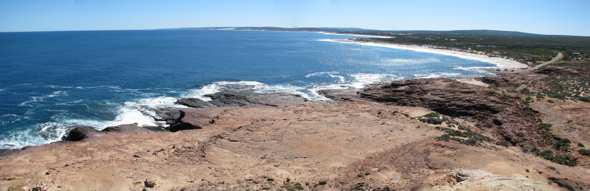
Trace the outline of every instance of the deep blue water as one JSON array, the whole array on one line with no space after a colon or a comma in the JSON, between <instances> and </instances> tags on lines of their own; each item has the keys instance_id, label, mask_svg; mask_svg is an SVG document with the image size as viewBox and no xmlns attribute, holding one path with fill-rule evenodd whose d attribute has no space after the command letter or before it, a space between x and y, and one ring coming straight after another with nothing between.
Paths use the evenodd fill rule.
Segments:
<instances>
[{"instance_id":1,"label":"deep blue water","mask_svg":"<svg viewBox=\"0 0 590 191\"><path fill-rule=\"evenodd\" d=\"M355 36L294 32L176 30L147 30L143 31L96 31L0 33L0 148L21 148L25 146L43 144L60 140L68 128L78 125L87 125L100 129L119 124L138 123L145 126L158 124L151 117L153 108L164 107L182 107L174 104L175 99L186 97L198 97L227 88L250 87L260 91L297 93L316 101L327 101L315 91L328 88L361 88L367 84L423 77L447 77L487 75L476 70L464 70L470 67L490 67L495 65L483 62L436 54L354 44L322 41L321 39L347 39Z\"/></svg>"}]
</instances>

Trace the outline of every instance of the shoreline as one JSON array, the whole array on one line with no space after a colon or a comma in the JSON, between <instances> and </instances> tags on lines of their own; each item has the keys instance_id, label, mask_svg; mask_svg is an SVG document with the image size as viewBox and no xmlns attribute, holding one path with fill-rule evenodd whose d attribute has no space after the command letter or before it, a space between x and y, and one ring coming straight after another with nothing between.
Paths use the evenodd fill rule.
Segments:
<instances>
[{"instance_id":1,"label":"shoreline","mask_svg":"<svg viewBox=\"0 0 590 191\"><path fill-rule=\"evenodd\" d=\"M317 32L317 33L333 35L339 35L356 36L368 37L377 38L391 38L393 37L385 36L368 35L363 35L351 33L338 33L322 32Z\"/></svg>"},{"instance_id":2,"label":"shoreline","mask_svg":"<svg viewBox=\"0 0 590 191\"><path fill-rule=\"evenodd\" d=\"M472 182L477 181L489 182L492 187L498 186L492 182L511 180L513 185L550 189L545 182L559 176L563 184L586 186L588 180L583 158L580 167L571 168L521 150L530 142L519 140L518 145L499 146L504 137L521 137L516 134L494 134L495 128L471 124L469 119L486 116L510 125L509 132L520 132L521 126L536 119L523 117L525 110L507 109L492 115L495 109L515 106L477 92L492 91L483 87L459 85L448 79L415 79L415 83L400 82L390 87L369 89L360 94L356 91L336 91L329 93L343 102L273 106L261 104L238 107L186 108L180 122L197 127L176 132L163 132L147 131L136 125L115 127L103 132L90 131L86 139L33 147L12 155L0 157L0 166L3 166L5 181L0 181L0 189L40 187L44 189L125 190L154 189L158 190L195 189L280 189L285 184L275 184L281 180L289 180L305 189L323 188L340 190L356 186L360 180L364 184L399 189L415 188L415 183L391 182L400 176L413 177L412 181L431 184L432 188L442 190L469 184L471 189L488 188ZM452 171L466 171L470 169L482 173L493 174L493 181L476 176L460 184L446 182ZM443 124L426 120L425 116L443 107L474 114L443 118ZM492 137L476 141L471 145L456 136L468 134ZM418 105L389 105L391 98L400 99L396 102L413 103ZM494 80L502 83L507 76L495 76ZM552 105L545 101L537 100L535 104ZM526 136L532 136L539 131L527 131ZM313 184L328 179L326 185ZM443 141L444 136L456 139ZM96 182L114 182L107 184L96 184ZM574 142L581 140L567 136ZM484 104L486 109L475 107ZM416 171L426 172L415 176ZM414 86L424 91L416 92ZM51 183L37 185L41 181ZM540 150L554 146L550 144ZM453 131L455 135L444 134ZM359 174L366 178L359 180ZM385 175L387 179L378 178ZM520 97L509 97L516 100Z\"/></svg>"},{"instance_id":3,"label":"shoreline","mask_svg":"<svg viewBox=\"0 0 590 191\"><path fill-rule=\"evenodd\" d=\"M148 120L149 123L144 123L137 121L131 121L127 123L119 123L110 125L100 126L94 126L99 129L106 128L106 127L120 125L132 123L139 123L141 126L159 126L163 123L160 123L154 115L150 115L147 117L151 117L151 118L144 118ZM310 96L315 97L316 94L317 96L317 91L324 89L324 87L319 87L317 88L309 89L310 93L304 93L308 95L309 96L303 96L308 99L312 100L314 99L310 99ZM363 82L355 83L351 82L349 87L348 85L350 84L344 84L348 86L345 88L350 88L361 89L363 88L358 85L354 85L357 84L361 84L365 83L364 80ZM366 35L344 34L331 33L319 32L321 33L333 35L346 35L363 36L372 37L372 36ZM369 83L367 83L363 85L370 86L370 84L380 84L380 82L378 81L374 81ZM351 41L348 43L359 43L361 42L356 42L348 40L340 40L343 41ZM153 125L151 125L152 123L151 122L152 118L156 120ZM335 84L343 88L342 84ZM136 104L139 108L139 103L133 103ZM42 145L49 144L51 143L43 143L45 144L40 144ZM490 70L495 70L492 68L487 68ZM369 44L371 43L360 43L362 44ZM328 89L334 89L334 87L332 87ZM318 97L322 97L324 96L318 95ZM217 92L211 92L213 94ZM457 77L460 78L465 78L463 77ZM117 122L113 120L112 122ZM149 98L152 99L156 99L154 98ZM136 113L140 113L141 111L140 112L136 112ZM427 77L425 78L429 78L431 77ZM154 110L150 110L148 111L152 111ZM141 113L144 114L145 117L145 113ZM337 41L339 40L334 40ZM342 76L337 76L340 77ZM416 77L419 78L421 77ZM297 91L299 90L294 90ZM199 98L201 97L196 97ZM322 100L324 99L319 99ZM153 107L156 108L158 107Z\"/></svg>"},{"instance_id":4,"label":"shoreline","mask_svg":"<svg viewBox=\"0 0 590 191\"><path fill-rule=\"evenodd\" d=\"M444 49L438 49L425 46L412 45L392 44L386 43L364 42L354 41L350 40L322 39L321 41L335 42L342 43L351 43L370 46L374 46L415 51L420 52L424 52L431 53L456 57L466 59L476 60L488 63L494 64L498 67L495 68L509 69L511 68L515 69L528 68L529 66L512 60L498 57L491 57L484 55L464 52L452 50Z\"/></svg>"}]
</instances>

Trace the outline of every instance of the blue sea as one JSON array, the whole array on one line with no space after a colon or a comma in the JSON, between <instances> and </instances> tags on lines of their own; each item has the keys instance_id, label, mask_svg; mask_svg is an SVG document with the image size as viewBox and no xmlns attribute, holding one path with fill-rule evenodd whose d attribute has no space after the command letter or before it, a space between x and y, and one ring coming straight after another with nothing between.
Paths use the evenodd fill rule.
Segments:
<instances>
[{"instance_id":1,"label":"blue sea","mask_svg":"<svg viewBox=\"0 0 590 191\"><path fill-rule=\"evenodd\" d=\"M121 124L137 123L141 126L166 126L153 119L155 109L166 107L185 107L173 103L180 98L194 97L208 100L204 95L228 89L250 88L260 92L283 92L301 95L311 100L322 102L331 101L316 92L321 89L348 88L360 89L369 84L390 82L396 80L431 77L483 76L488 74L470 68L496 66L489 63L444 55L348 43L329 42L324 39L347 39L355 37L350 35L336 35L306 32L229 31L213 30L138 30L134 31L93 31L0 33L0 149L17 149L27 146L43 144L61 140L66 131L75 126L91 126L100 129Z\"/></svg>"}]
</instances>

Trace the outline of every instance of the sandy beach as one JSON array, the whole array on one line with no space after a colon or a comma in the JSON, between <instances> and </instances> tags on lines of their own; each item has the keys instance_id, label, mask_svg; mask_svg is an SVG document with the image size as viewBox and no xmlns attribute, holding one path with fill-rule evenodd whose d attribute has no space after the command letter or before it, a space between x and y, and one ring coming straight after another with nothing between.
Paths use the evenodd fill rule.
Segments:
<instances>
[{"instance_id":1,"label":"sandy beach","mask_svg":"<svg viewBox=\"0 0 590 191\"><path fill-rule=\"evenodd\" d=\"M323 32L318 32L318 33L334 35L341 35L358 36L374 38L391 38L393 37L385 36L369 35L365 35L350 33L339 33Z\"/></svg>"},{"instance_id":2,"label":"sandy beach","mask_svg":"<svg viewBox=\"0 0 590 191\"><path fill-rule=\"evenodd\" d=\"M375 46L391 48L409 50L421 52L425 52L445 55L468 59L476 60L489 63L494 64L499 68L528 68L528 66L519 62L508 59L496 57L490 57L486 55L477 54L451 50L443 49L438 49L432 48L425 46L409 45L393 44L380 43L366 42L361 42L349 40L343 40L325 39L321 40L324 41L344 43L353 43L370 46Z\"/></svg>"}]
</instances>

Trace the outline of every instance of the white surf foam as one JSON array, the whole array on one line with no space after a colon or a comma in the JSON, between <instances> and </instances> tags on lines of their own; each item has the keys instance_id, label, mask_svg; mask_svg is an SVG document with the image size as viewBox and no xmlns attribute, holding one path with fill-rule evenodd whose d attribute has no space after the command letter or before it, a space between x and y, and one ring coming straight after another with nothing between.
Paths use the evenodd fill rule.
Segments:
<instances>
[{"instance_id":1,"label":"white surf foam","mask_svg":"<svg viewBox=\"0 0 590 191\"><path fill-rule=\"evenodd\" d=\"M8 132L7 134L8 136L0 140L0 149L20 149L27 146L31 146L51 143L52 142L60 141L70 126L63 124L55 122L47 122L45 123L37 124L30 128L29 128L15 132Z\"/></svg>"},{"instance_id":2,"label":"white surf foam","mask_svg":"<svg viewBox=\"0 0 590 191\"><path fill-rule=\"evenodd\" d=\"M360 73L351 75L355 80L355 81L351 83L351 86L356 89L361 89L367 86L367 85L376 84L381 84L390 82L401 79L401 78L398 77L394 75L388 74L371 74Z\"/></svg>"},{"instance_id":3,"label":"white surf foam","mask_svg":"<svg viewBox=\"0 0 590 191\"><path fill-rule=\"evenodd\" d=\"M442 62L440 61L442 60L435 58L423 58L419 59L383 59L381 65L400 65L417 64L436 63Z\"/></svg>"},{"instance_id":4,"label":"white surf foam","mask_svg":"<svg viewBox=\"0 0 590 191\"><path fill-rule=\"evenodd\" d=\"M68 96L68 95L67 91L55 91L51 94L42 96L31 96L31 100L23 102L18 105L21 107L34 107L32 104L32 103L41 102L45 100L47 98L51 98L59 96Z\"/></svg>"},{"instance_id":5,"label":"white surf foam","mask_svg":"<svg viewBox=\"0 0 590 191\"><path fill-rule=\"evenodd\" d=\"M65 106L72 105L76 105L86 100L82 99L79 99L81 100L76 100L67 102L57 103L54 105L61 105Z\"/></svg>"},{"instance_id":6,"label":"white surf foam","mask_svg":"<svg viewBox=\"0 0 590 191\"><path fill-rule=\"evenodd\" d=\"M317 72L315 73L309 74L304 77L309 78L314 76L318 76L325 75L329 76L333 78L337 78L339 79L339 83L343 83L345 82L345 78L344 76L336 75L334 74L339 74L339 72Z\"/></svg>"},{"instance_id":7,"label":"white surf foam","mask_svg":"<svg viewBox=\"0 0 590 191\"><path fill-rule=\"evenodd\" d=\"M258 93L265 92L271 93L276 92L280 92L296 94L303 94L297 90L304 89L301 87L289 85L269 85L261 82L253 81L220 81L218 82L214 82L210 84L206 85L199 89L190 90L189 92L181 95L181 98L198 98L205 101L210 101L212 100L204 95L211 94L215 94L215 93L229 90L230 91L250 91Z\"/></svg>"},{"instance_id":8,"label":"white surf foam","mask_svg":"<svg viewBox=\"0 0 590 191\"><path fill-rule=\"evenodd\" d=\"M412 45L387 44L381 43L363 42L359 42L347 40L329 39L321 39L320 41L334 42L341 43L350 43L363 45L368 46L373 46L390 48L399 49L410 50L420 52L432 53L437 54L458 57L458 58L474 60L493 64L500 68L520 68L529 67L524 64L517 62L513 60L495 57L491 57L484 55L474 53L470 53L458 51L443 49L438 49L427 47Z\"/></svg>"},{"instance_id":9,"label":"white surf foam","mask_svg":"<svg viewBox=\"0 0 590 191\"><path fill-rule=\"evenodd\" d=\"M488 70L493 69L497 69L494 67L455 67L454 69L469 71L474 71L480 73L482 73L495 76L495 74L488 71Z\"/></svg>"},{"instance_id":10,"label":"white surf foam","mask_svg":"<svg viewBox=\"0 0 590 191\"><path fill-rule=\"evenodd\" d=\"M420 74L415 74L413 75L417 78L445 78L458 77L462 75L460 73L456 73L438 72L434 72L436 73Z\"/></svg>"},{"instance_id":11,"label":"white surf foam","mask_svg":"<svg viewBox=\"0 0 590 191\"><path fill-rule=\"evenodd\" d=\"M21 117L19 115L15 114L5 114L1 116L0 117L0 123L2 126L6 126L6 125L15 123L21 121Z\"/></svg>"}]
</instances>

